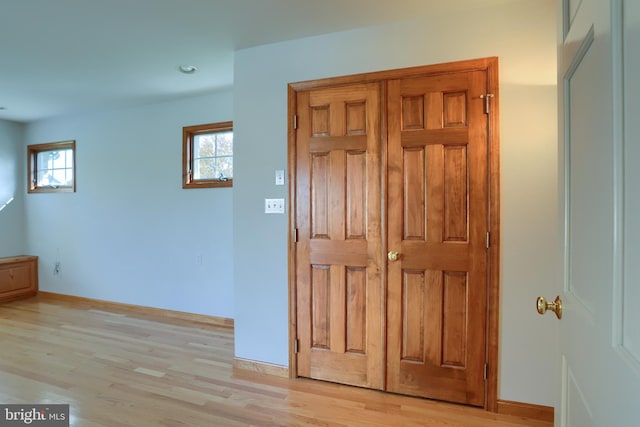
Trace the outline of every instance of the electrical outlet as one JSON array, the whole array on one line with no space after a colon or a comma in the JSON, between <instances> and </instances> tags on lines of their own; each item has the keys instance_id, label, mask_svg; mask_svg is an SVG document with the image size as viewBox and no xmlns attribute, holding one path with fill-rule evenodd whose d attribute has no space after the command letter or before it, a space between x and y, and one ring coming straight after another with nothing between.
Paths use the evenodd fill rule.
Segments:
<instances>
[{"instance_id":1,"label":"electrical outlet","mask_svg":"<svg viewBox=\"0 0 640 427\"><path fill-rule=\"evenodd\" d=\"M265 199L265 213L270 214L284 214L285 210L284 203L285 205L284 199Z\"/></svg>"},{"instance_id":2,"label":"electrical outlet","mask_svg":"<svg viewBox=\"0 0 640 427\"><path fill-rule=\"evenodd\" d=\"M54 275L60 274L61 264L60 262L56 262L54 268Z\"/></svg>"}]
</instances>

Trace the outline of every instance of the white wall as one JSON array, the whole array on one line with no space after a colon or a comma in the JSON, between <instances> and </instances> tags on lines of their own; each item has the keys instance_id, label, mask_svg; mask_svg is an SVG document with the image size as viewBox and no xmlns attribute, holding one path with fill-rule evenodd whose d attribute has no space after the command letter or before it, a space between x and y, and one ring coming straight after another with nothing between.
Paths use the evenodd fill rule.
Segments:
<instances>
[{"instance_id":1,"label":"white wall","mask_svg":"<svg viewBox=\"0 0 640 427\"><path fill-rule=\"evenodd\" d=\"M26 254L24 214L24 177L26 173L23 167L26 149L23 148L22 144L24 125L15 122L0 120L0 257L12 256Z\"/></svg>"},{"instance_id":2,"label":"white wall","mask_svg":"<svg viewBox=\"0 0 640 427\"><path fill-rule=\"evenodd\" d=\"M226 317L234 317L232 255L232 189L181 189L182 127L232 119L233 101L231 90L176 101L71 117L58 118L27 124L24 145L76 139L77 193L31 194L26 195L27 247L29 252L40 256L40 290L133 304ZM53 275L54 263L61 262L61 274Z\"/></svg>"},{"instance_id":3,"label":"white wall","mask_svg":"<svg viewBox=\"0 0 640 427\"><path fill-rule=\"evenodd\" d=\"M557 268L557 177L555 8L553 0L523 0L513 4L456 16L358 30L246 49L236 52L234 84L235 155L234 222L234 274L236 310L236 356L281 365L288 365L287 216L262 214L264 197L286 197L286 189L273 185L273 172L287 165L287 83L297 81L491 56L500 56L501 125L502 291L501 311L500 382L499 398L554 406L554 381L546 381L546 374L555 370L553 344L557 339L557 323L537 315L534 302L538 294L553 297Z\"/></svg>"}]
</instances>

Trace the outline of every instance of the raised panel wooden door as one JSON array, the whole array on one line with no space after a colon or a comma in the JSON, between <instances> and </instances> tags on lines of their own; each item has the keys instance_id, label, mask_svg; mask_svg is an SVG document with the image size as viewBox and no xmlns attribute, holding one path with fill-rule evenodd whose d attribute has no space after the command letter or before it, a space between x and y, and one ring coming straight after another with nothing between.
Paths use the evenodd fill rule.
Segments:
<instances>
[{"instance_id":1,"label":"raised panel wooden door","mask_svg":"<svg viewBox=\"0 0 640 427\"><path fill-rule=\"evenodd\" d=\"M388 89L388 249L399 253L398 261L389 261L388 269L387 334L387 390L395 392L482 406L485 400L484 371L486 324L487 270L486 234L488 229L487 120L484 110L485 102L479 97L486 93L486 73L478 71L389 81Z\"/></svg>"},{"instance_id":2,"label":"raised panel wooden door","mask_svg":"<svg viewBox=\"0 0 640 427\"><path fill-rule=\"evenodd\" d=\"M297 94L298 127L296 137L296 222L298 230L298 242L296 246L296 296L298 349L296 373L300 376L380 389L384 388L384 344L381 265L383 254L381 247L381 177L380 84L359 84L342 87L301 92Z\"/></svg>"}]
</instances>

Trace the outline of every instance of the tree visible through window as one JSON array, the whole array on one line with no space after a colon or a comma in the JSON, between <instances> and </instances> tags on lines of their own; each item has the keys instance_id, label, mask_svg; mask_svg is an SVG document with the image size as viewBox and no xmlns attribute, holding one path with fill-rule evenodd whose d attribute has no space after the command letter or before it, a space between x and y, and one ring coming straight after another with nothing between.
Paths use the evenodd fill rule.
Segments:
<instances>
[{"instance_id":1,"label":"tree visible through window","mask_svg":"<svg viewBox=\"0 0 640 427\"><path fill-rule=\"evenodd\" d=\"M228 187L232 186L233 172L233 138L232 121L212 124L183 127L183 188L195 188Z\"/></svg>"}]
</instances>

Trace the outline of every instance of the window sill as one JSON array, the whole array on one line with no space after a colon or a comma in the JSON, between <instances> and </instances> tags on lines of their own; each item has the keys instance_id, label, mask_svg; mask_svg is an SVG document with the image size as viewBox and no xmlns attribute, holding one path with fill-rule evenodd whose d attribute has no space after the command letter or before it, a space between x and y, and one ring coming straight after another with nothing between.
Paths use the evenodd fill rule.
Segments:
<instances>
[{"instance_id":1,"label":"window sill","mask_svg":"<svg viewBox=\"0 0 640 427\"><path fill-rule=\"evenodd\" d=\"M226 181L212 180L201 180L189 182L183 182L182 188L185 189L211 188L228 188L233 186L233 179L230 179Z\"/></svg>"}]
</instances>

